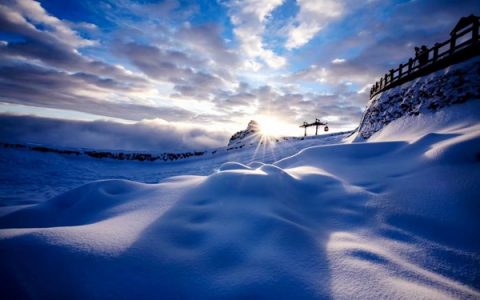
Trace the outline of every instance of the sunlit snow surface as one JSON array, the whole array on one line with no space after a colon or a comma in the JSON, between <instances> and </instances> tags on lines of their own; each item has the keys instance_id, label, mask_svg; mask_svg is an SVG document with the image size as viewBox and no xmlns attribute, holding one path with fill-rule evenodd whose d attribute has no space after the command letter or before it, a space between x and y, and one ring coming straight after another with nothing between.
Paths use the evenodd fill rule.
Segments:
<instances>
[{"instance_id":1,"label":"sunlit snow surface","mask_svg":"<svg viewBox=\"0 0 480 300\"><path fill-rule=\"evenodd\" d=\"M72 189L95 180L108 179L123 179L147 183L157 183L163 179L178 175L209 175L220 167L223 163L231 161L240 162L246 164L257 161L271 163L296 153L302 149L308 146L338 143L348 134L338 135L334 134L308 137L303 140L290 138L289 140L278 139L279 143L274 140L262 144L258 143L259 139L251 142L256 142L250 146L250 142L236 144L237 149L230 149L226 147L209 151L203 156L180 160L175 162L153 162L123 161L108 159L94 159L86 156L64 155L49 153L35 152L31 150L0 148L0 202L0 206L8 206L14 204L34 204L51 198ZM245 146L238 149L239 144Z\"/></svg>"},{"instance_id":2,"label":"sunlit snow surface","mask_svg":"<svg viewBox=\"0 0 480 300\"><path fill-rule=\"evenodd\" d=\"M52 199L17 210L11 201L1 211L0 228L0 295L46 299L125 298L202 299L312 299L335 298L343 299L420 298L480 298L480 101L473 100L429 114L398 119L363 143L348 143L310 147L272 164L232 162L211 169L212 160L174 165L178 173L195 174L201 169L208 170L209 176L182 176L166 178L154 185L122 180L106 180L89 183ZM143 176L150 176L155 167L136 164L126 168L136 174L129 178L138 180ZM33 185L41 174L26 165L20 165L13 174L22 173ZM64 170L59 160L52 158L44 163L60 176ZM97 165L88 170L102 172Z\"/></svg>"}]
</instances>

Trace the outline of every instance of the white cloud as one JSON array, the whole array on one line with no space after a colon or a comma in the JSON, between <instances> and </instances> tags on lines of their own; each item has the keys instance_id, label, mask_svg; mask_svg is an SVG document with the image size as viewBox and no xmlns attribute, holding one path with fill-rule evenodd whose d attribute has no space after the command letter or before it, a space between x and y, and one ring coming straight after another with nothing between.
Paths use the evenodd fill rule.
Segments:
<instances>
[{"instance_id":1,"label":"white cloud","mask_svg":"<svg viewBox=\"0 0 480 300\"><path fill-rule=\"evenodd\" d=\"M48 26L51 30L50 33L59 40L73 47L77 47L90 46L95 44L95 42L90 40L84 39L78 36L77 33L70 28L68 22L64 22L56 17L48 14L38 1L27 0L17 0L16 5L19 11L30 20L32 24L38 25L39 24ZM24 16L16 15L24 20L21 20L24 22L29 22L22 18Z\"/></svg>"},{"instance_id":2,"label":"white cloud","mask_svg":"<svg viewBox=\"0 0 480 300\"><path fill-rule=\"evenodd\" d=\"M322 65L313 65L284 77L282 81L291 82L321 82L333 86L346 85L350 85L354 84L363 87L367 85L371 86L379 71L374 66L370 66L368 61L355 59L356 60L348 60L339 58L335 58L329 63Z\"/></svg>"},{"instance_id":3,"label":"white cloud","mask_svg":"<svg viewBox=\"0 0 480 300\"><path fill-rule=\"evenodd\" d=\"M280 68L286 64L285 58L276 54L270 49L266 49L263 43L263 35L265 28L265 24L273 10L282 4L284 0L248 0L246 1L232 1L227 4L231 21L234 26L234 33L240 43L240 52L246 56L247 63L243 66L247 68L254 67L254 71L259 69L258 60L259 59L272 68Z\"/></svg>"},{"instance_id":4,"label":"white cloud","mask_svg":"<svg viewBox=\"0 0 480 300\"><path fill-rule=\"evenodd\" d=\"M347 60L340 58L336 58L332 60L332 63L335 64L340 64L345 62Z\"/></svg>"},{"instance_id":5,"label":"white cloud","mask_svg":"<svg viewBox=\"0 0 480 300\"><path fill-rule=\"evenodd\" d=\"M1 69L2 100L9 103L77 111L135 121L157 117L171 121L180 119L197 124L204 123L211 127L230 128L254 114L269 112L291 122L312 118L315 110L339 115L335 97L321 97L322 103L316 104L316 90L301 81L313 81L338 84L339 75L350 74L350 60L340 64L334 63L342 57L340 51L327 58L332 63L323 67L316 66L292 75L286 80L276 81L285 70L286 58L279 55L270 43L277 45L277 35L267 39L267 34L289 33L290 27L282 27L289 19L272 20L272 13L283 4L284 0L221 0L226 5L236 39L235 43L225 43L222 24L191 25L188 16L178 16L173 0L161 13L151 7L127 1L111 3L112 8L107 11L109 18L118 23L118 29L108 34L91 24L70 22L54 16L42 8L40 2L21 0L11 0L11 7L0 6L0 20L5 31L22 36L25 40L0 43L0 60L24 59L25 63ZM303 8L291 26L307 26L305 11L314 11L317 15L321 3L298 1ZM90 51L81 51L82 47L92 46L113 58L111 63L91 57ZM239 81L249 82L252 87L235 90ZM204 142L208 136L201 134L198 140ZM86 30L92 30L93 34L81 35ZM356 114L357 110L351 108L349 113ZM132 14L133 18L126 18L124 14ZM97 44L89 38L99 39ZM170 27L174 22L179 27Z\"/></svg>"},{"instance_id":6,"label":"white cloud","mask_svg":"<svg viewBox=\"0 0 480 300\"><path fill-rule=\"evenodd\" d=\"M283 67L286 63L286 59L283 57L277 55L271 50L263 49L260 53L260 57L271 67L275 69L277 69Z\"/></svg>"},{"instance_id":7,"label":"white cloud","mask_svg":"<svg viewBox=\"0 0 480 300\"><path fill-rule=\"evenodd\" d=\"M10 129L0 132L0 140L15 143L29 143L42 144L66 147L78 147L140 151L138 150L161 152L178 152L220 147L225 145L230 134L224 130L208 130L195 124L185 124L165 121L161 119L145 120L131 124L127 124L101 120L91 121L78 121L37 117L33 116L23 116L4 114L0 114L0 127Z\"/></svg>"},{"instance_id":8,"label":"white cloud","mask_svg":"<svg viewBox=\"0 0 480 300\"><path fill-rule=\"evenodd\" d=\"M288 38L285 46L288 49L292 49L300 47L307 43L332 20L341 16L344 8L342 2L337 0L297 0L300 9L293 23L289 25Z\"/></svg>"}]
</instances>

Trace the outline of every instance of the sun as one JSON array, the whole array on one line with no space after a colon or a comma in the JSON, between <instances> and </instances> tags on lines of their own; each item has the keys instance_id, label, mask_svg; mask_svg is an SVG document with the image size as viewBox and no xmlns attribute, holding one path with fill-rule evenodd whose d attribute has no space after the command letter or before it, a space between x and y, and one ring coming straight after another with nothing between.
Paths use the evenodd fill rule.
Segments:
<instances>
[{"instance_id":1,"label":"sun","mask_svg":"<svg viewBox=\"0 0 480 300\"><path fill-rule=\"evenodd\" d=\"M259 125L260 133L263 136L272 137L276 137L285 136L286 132L286 126L283 122L276 118L272 116L268 115L260 115L255 117L255 119Z\"/></svg>"}]
</instances>

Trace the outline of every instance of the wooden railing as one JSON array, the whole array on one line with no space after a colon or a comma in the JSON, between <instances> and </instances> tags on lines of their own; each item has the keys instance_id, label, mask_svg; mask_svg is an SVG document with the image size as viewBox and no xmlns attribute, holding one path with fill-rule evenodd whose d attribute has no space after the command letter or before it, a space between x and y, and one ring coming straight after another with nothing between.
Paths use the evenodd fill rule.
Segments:
<instances>
[{"instance_id":1,"label":"wooden railing","mask_svg":"<svg viewBox=\"0 0 480 300\"><path fill-rule=\"evenodd\" d=\"M421 53L414 58L410 58L406 64L400 64L398 68L392 69L373 85L370 92L370 99L379 93L421 76L425 75L452 64L465 60L480 54L479 31L479 22L477 18L474 22L457 32L452 32L450 39L441 43L437 43L431 48Z\"/></svg>"}]
</instances>

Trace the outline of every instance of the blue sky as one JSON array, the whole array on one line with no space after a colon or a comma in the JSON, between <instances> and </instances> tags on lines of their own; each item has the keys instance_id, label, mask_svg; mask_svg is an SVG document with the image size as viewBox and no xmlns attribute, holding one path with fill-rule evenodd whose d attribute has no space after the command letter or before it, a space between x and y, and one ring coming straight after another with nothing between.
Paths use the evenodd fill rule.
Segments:
<instances>
[{"instance_id":1,"label":"blue sky","mask_svg":"<svg viewBox=\"0 0 480 300\"><path fill-rule=\"evenodd\" d=\"M449 31L460 17L480 13L480 3L476 1L450 1L418 0L414 1L338 0L308 1L304 0L186 1L175 0L155 1L58 1L2 0L0 6L0 116L10 118L14 115L27 115L41 123L44 117L62 120L63 125L74 122L76 130L93 122L115 126L148 126L161 132L174 128L179 136L178 145L194 131L200 136L192 147L220 146L233 131L242 129L249 120L268 115L277 122L286 135L301 134L298 124L319 117L329 121L332 129L338 131L355 127L367 102L369 86L388 69L405 61L413 54L413 46L447 40ZM35 126L21 118L25 133ZM176 148L171 140L165 148ZM49 136L46 127L43 136Z\"/></svg>"}]
</instances>

